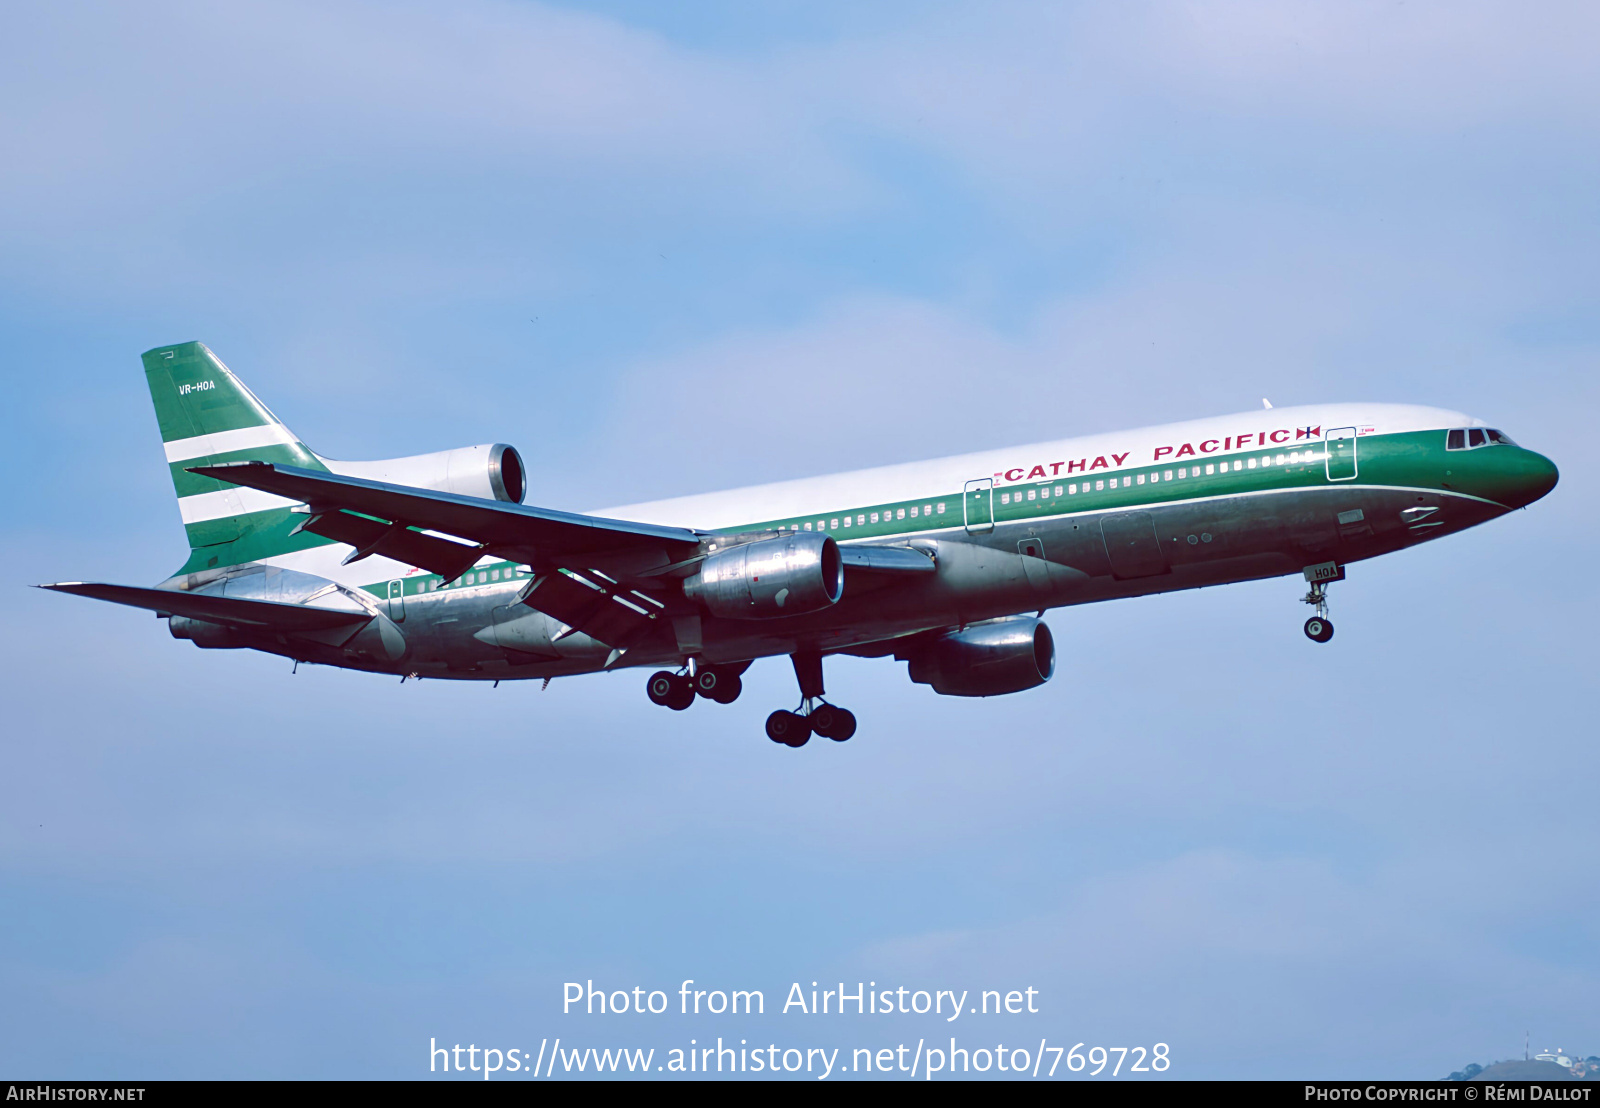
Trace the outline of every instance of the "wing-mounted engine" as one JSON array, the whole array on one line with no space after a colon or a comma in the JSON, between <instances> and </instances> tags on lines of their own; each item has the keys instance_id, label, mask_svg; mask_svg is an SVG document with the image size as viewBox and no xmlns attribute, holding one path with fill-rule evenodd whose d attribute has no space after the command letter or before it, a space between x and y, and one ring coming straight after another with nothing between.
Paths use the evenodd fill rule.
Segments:
<instances>
[{"instance_id":1,"label":"wing-mounted engine","mask_svg":"<svg viewBox=\"0 0 1600 1108\"><path fill-rule=\"evenodd\" d=\"M844 580L844 560L832 536L801 532L745 543L712 552L703 559L697 572L682 583L685 595L703 605L712 615L740 619L757 619L804 614L830 607L841 598Z\"/></svg>"},{"instance_id":2,"label":"wing-mounted engine","mask_svg":"<svg viewBox=\"0 0 1600 1108\"><path fill-rule=\"evenodd\" d=\"M978 697L1007 694L1043 685L1053 674L1055 659L1054 641L1047 625L1034 617L1013 616L968 626L961 630L940 633L902 655L910 660L909 674L913 682L928 684L939 694Z\"/></svg>"},{"instance_id":3,"label":"wing-mounted engine","mask_svg":"<svg viewBox=\"0 0 1600 1108\"><path fill-rule=\"evenodd\" d=\"M526 494L526 470L518 451L509 445L493 443L395 459L360 462L341 461L319 458L333 473L396 485L521 504Z\"/></svg>"}]
</instances>

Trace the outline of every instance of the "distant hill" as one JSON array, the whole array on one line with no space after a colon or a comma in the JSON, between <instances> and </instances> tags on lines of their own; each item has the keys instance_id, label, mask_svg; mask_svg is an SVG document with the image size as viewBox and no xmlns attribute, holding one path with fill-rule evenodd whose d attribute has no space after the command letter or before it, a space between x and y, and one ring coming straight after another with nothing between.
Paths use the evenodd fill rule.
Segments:
<instances>
[{"instance_id":1,"label":"distant hill","mask_svg":"<svg viewBox=\"0 0 1600 1108\"><path fill-rule=\"evenodd\" d=\"M1507 1080L1522 1081L1569 1081L1574 1079L1570 1070L1554 1062L1514 1060L1494 1063L1469 1079L1475 1081L1503 1081Z\"/></svg>"}]
</instances>

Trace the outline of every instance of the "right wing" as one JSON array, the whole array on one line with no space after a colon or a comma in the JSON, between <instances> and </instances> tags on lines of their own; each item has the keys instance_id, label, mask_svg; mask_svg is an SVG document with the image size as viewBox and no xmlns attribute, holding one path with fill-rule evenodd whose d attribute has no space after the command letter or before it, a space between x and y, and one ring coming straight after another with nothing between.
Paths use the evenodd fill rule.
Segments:
<instances>
[{"instance_id":1,"label":"right wing","mask_svg":"<svg viewBox=\"0 0 1600 1108\"><path fill-rule=\"evenodd\" d=\"M333 609L151 588L95 583L68 582L36 586L47 590L72 594L150 610L163 615L174 615L251 630L264 630L290 633L324 631L362 623L372 618L370 612Z\"/></svg>"}]
</instances>

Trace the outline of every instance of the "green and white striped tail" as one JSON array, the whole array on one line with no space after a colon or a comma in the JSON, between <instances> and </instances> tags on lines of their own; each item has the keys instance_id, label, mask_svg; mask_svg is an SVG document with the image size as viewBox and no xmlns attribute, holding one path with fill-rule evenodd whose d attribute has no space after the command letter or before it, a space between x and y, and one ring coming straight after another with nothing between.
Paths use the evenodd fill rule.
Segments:
<instances>
[{"instance_id":1,"label":"green and white striped tail","mask_svg":"<svg viewBox=\"0 0 1600 1108\"><path fill-rule=\"evenodd\" d=\"M302 517L290 514L291 502L272 495L230 485L186 471L190 467L242 460L263 460L319 470L327 468L203 343L191 342L148 350L142 358L192 555L180 573L250 562L327 542L312 534L289 535Z\"/></svg>"}]
</instances>

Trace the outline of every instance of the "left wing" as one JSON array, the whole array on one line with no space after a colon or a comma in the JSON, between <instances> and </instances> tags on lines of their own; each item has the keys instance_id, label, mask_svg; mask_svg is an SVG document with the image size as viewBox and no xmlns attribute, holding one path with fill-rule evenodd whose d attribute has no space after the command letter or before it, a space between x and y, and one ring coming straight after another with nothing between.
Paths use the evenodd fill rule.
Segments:
<instances>
[{"instance_id":1,"label":"left wing","mask_svg":"<svg viewBox=\"0 0 1600 1108\"><path fill-rule=\"evenodd\" d=\"M693 556L700 550L701 534L689 529L628 522L384 483L272 463L249 461L191 468L190 472L305 502L309 518L300 528L356 547L347 562L377 554L421 567L453 579L486 553L532 564L553 566L619 558L649 569ZM469 545L439 536L454 536Z\"/></svg>"},{"instance_id":2,"label":"left wing","mask_svg":"<svg viewBox=\"0 0 1600 1108\"><path fill-rule=\"evenodd\" d=\"M537 576L520 598L528 605L620 651L640 642L672 608L675 594L651 583L670 574L690 573L710 534L684 528L634 523L384 483L274 463L247 461L191 468L190 472L304 502L307 519L299 528L354 547L346 564L376 554L421 567L453 581L486 554L534 565ZM848 573L868 575L870 588L931 573L937 568L929 553L909 547L854 544L839 547Z\"/></svg>"}]
</instances>

